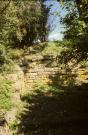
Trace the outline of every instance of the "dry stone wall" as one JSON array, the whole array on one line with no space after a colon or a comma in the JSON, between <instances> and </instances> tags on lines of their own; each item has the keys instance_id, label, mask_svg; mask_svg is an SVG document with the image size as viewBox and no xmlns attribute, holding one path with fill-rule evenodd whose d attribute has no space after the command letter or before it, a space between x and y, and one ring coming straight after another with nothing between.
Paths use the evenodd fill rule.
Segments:
<instances>
[{"instance_id":1,"label":"dry stone wall","mask_svg":"<svg viewBox=\"0 0 88 135\"><path fill-rule=\"evenodd\" d=\"M32 56L30 59L30 56L28 60L27 57L25 61L26 63L25 67L23 64L21 67L17 66L15 68L15 73L9 74L8 73L7 78L11 79L13 81L14 93L17 93L15 94L13 99L19 100L21 94L26 92L26 90L30 91L32 89L33 85L40 83L47 83L57 85L70 85L79 84L77 85L84 83L88 83L88 67L86 68L82 68L77 65L77 66L73 68L73 65L71 68L70 66L68 67L64 65L65 66L60 65L48 66L45 65L46 61L50 61L51 60L49 56L49 59L45 57L44 58L42 57L36 56L35 58L35 55L33 59ZM44 63L41 62L44 61Z\"/></svg>"},{"instance_id":2,"label":"dry stone wall","mask_svg":"<svg viewBox=\"0 0 88 135\"><path fill-rule=\"evenodd\" d=\"M34 68L29 68L25 74L25 83L26 89L31 90L32 86L38 83L42 83L40 82L59 85L71 85L84 83L88 83L88 69L80 68L76 69L78 68L72 69L65 69L65 67L61 68L62 67L47 67L43 65L41 66L38 65Z\"/></svg>"},{"instance_id":3,"label":"dry stone wall","mask_svg":"<svg viewBox=\"0 0 88 135\"><path fill-rule=\"evenodd\" d=\"M36 67L33 69L29 69L25 75L25 84L27 88L27 89L31 89L32 86L38 82L41 83L42 82L47 83L53 81L48 77L53 76L58 72L58 67L53 68L43 67L39 68L41 67Z\"/></svg>"},{"instance_id":4,"label":"dry stone wall","mask_svg":"<svg viewBox=\"0 0 88 135\"><path fill-rule=\"evenodd\" d=\"M88 83L88 68L80 68L77 64L77 66L73 68L73 66L71 62L69 66L65 65L64 66L59 64L58 66L57 61L57 59L51 55L50 56L46 55L48 56L44 56L37 54L35 55L31 54L33 55L28 56L30 55L25 56L23 63L25 66L25 68L23 67L22 66L24 73L25 87L28 91L32 89L32 86L36 84L37 83L42 83L40 82L47 83L53 83L57 85L73 85L75 82L75 84ZM52 65L51 63L53 62L54 64Z\"/></svg>"},{"instance_id":5,"label":"dry stone wall","mask_svg":"<svg viewBox=\"0 0 88 135\"><path fill-rule=\"evenodd\" d=\"M49 83L53 83L57 85L73 85L74 83L76 84L80 84L85 82L86 84L88 81L88 68L81 68L77 65L76 67L73 67L73 63L70 63L69 67L68 65L63 65L59 64L59 66L56 58L57 57L55 57L51 55L47 55L43 56L41 53L41 55L37 54L31 55L26 55L23 60L23 64L22 67L24 74L25 87L28 91L31 90L32 86L36 84L37 83L42 83L40 82ZM53 64L53 65L51 64L52 62Z\"/></svg>"}]
</instances>

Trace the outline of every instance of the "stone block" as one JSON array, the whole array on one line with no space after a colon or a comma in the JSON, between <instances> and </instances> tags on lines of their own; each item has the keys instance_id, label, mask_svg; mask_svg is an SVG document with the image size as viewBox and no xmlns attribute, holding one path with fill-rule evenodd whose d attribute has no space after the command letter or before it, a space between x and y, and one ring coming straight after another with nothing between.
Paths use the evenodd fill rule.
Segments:
<instances>
[{"instance_id":1,"label":"stone block","mask_svg":"<svg viewBox=\"0 0 88 135\"><path fill-rule=\"evenodd\" d=\"M34 73L30 73L27 75L32 76L37 76L37 73L35 71Z\"/></svg>"}]
</instances>

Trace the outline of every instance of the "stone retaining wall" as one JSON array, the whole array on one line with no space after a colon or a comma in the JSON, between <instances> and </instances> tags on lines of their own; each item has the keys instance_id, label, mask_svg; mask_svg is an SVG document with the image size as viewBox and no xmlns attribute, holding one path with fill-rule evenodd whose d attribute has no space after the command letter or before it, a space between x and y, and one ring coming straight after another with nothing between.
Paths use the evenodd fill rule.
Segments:
<instances>
[{"instance_id":1,"label":"stone retaining wall","mask_svg":"<svg viewBox=\"0 0 88 135\"><path fill-rule=\"evenodd\" d=\"M37 66L38 67L36 67L33 69L28 69L27 72L26 71L24 78L25 76L25 83L26 89L31 89L33 85L37 83L37 82L41 83L42 82L46 83L44 82L51 84L49 83L53 83L57 85L73 85L74 83L76 84L80 84L86 82L84 83L88 83L88 69L81 68L72 70L67 69L69 70L64 69L66 68L62 69L57 67L44 67L46 66L41 67L41 68Z\"/></svg>"}]
</instances>

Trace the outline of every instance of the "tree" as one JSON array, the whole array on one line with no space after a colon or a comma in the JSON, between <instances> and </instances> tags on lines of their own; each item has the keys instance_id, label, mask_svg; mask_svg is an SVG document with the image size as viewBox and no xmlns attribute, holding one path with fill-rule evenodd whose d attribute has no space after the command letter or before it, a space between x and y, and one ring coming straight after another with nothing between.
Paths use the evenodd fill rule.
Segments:
<instances>
[{"instance_id":1,"label":"tree","mask_svg":"<svg viewBox=\"0 0 88 135\"><path fill-rule=\"evenodd\" d=\"M16 0L14 1L11 0L7 1L2 1L0 5L0 56L1 61L5 61L7 54L11 47L12 48L24 48L26 45L27 47L31 45L36 41L40 40L42 42L47 40L47 36L48 30L46 26L47 22L48 15L49 9L46 9L45 5L44 5L42 0L36 1L35 0L31 1L26 1ZM5 52L4 55L5 55L4 57L3 55L3 52Z\"/></svg>"},{"instance_id":2,"label":"tree","mask_svg":"<svg viewBox=\"0 0 88 135\"><path fill-rule=\"evenodd\" d=\"M9 1L8 3L4 1L2 3L3 7L2 5L3 8L0 7L1 11L2 17L0 25L1 26L0 33L1 38L0 39L3 41L5 41L5 44L15 46L17 47L18 46L20 47L28 44L32 44L35 40L45 41L47 38L47 29L46 27L48 15L49 10L48 8L47 10L42 1L36 1L38 2L32 1Z\"/></svg>"},{"instance_id":3,"label":"tree","mask_svg":"<svg viewBox=\"0 0 88 135\"><path fill-rule=\"evenodd\" d=\"M39 38L41 42L43 42L47 41L47 40L49 29L47 26L48 14L50 9L49 8L45 8L47 7L42 3L41 4L41 16L39 21L40 25L39 30Z\"/></svg>"},{"instance_id":4,"label":"tree","mask_svg":"<svg viewBox=\"0 0 88 135\"><path fill-rule=\"evenodd\" d=\"M64 6L67 11L67 15L63 18L62 17L62 22L65 26L66 29L64 33L64 39L70 40L71 42L70 46L67 47L72 50L73 48L72 55L79 61L85 59L88 57L88 0L73 0L75 1L69 0L64 0Z\"/></svg>"}]
</instances>

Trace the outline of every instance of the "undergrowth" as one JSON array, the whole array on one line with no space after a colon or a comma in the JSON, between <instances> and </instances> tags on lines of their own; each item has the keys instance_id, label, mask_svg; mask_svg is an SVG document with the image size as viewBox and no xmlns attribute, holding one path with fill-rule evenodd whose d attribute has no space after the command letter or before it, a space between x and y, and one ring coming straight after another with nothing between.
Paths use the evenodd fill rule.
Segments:
<instances>
[{"instance_id":1,"label":"undergrowth","mask_svg":"<svg viewBox=\"0 0 88 135\"><path fill-rule=\"evenodd\" d=\"M6 79L1 79L0 82L0 111L3 110L1 111L6 111L10 109L11 109L12 104L11 101L11 81L10 81Z\"/></svg>"}]
</instances>

